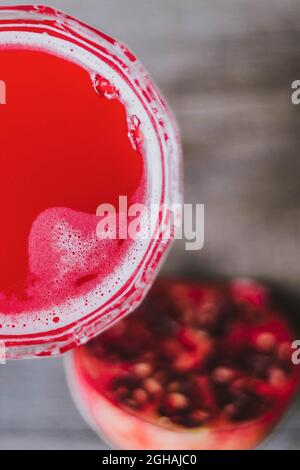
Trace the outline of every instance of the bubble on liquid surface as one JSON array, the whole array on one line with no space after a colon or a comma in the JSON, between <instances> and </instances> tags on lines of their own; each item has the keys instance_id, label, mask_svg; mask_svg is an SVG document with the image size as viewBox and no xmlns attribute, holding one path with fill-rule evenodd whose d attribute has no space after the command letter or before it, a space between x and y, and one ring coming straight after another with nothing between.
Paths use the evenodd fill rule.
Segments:
<instances>
[{"instance_id":1,"label":"bubble on liquid surface","mask_svg":"<svg viewBox=\"0 0 300 470\"><path fill-rule=\"evenodd\" d=\"M135 115L131 115L128 119L128 136L134 150L140 150L142 145L144 141L144 136L141 130L141 120L134 114Z\"/></svg>"},{"instance_id":2,"label":"bubble on liquid surface","mask_svg":"<svg viewBox=\"0 0 300 470\"><path fill-rule=\"evenodd\" d=\"M97 94L102 97L104 96L108 99L116 99L120 97L120 93L118 89L113 85L107 79L101 75L96 73L92 75L92 80L94 88Z\"/></svg>"}]
</instances>

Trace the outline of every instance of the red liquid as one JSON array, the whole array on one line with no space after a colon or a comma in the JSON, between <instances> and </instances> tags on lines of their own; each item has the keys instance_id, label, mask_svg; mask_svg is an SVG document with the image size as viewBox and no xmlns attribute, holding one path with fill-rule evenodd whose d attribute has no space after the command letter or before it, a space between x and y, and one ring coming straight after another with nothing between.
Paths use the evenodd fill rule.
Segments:
<instances>
[{"instance_id":1,"label":"red liquid","mask_svg":"<svg viewBox=\"0 0 300 470\"><path fill-rule=\"evenodd\" d=\"M0 50L0 79L6 82L6 105L0 105L0 162L1 174L0 197L1 228L0 235L0 294L0 311L10 313L22 311L26 302L32 307L42 308L44 303L58 301L51 292L51 282L54 278L53 270L57 257L51 255L49 231L60 216L87 237L87 243L92 240L97 246L80 270L74 266L72 282L75 294L91 278L108 275L120 258L126 254L126 243L122 245L116 241L109 245L109 259L103 264L95 262L95 256L101 252L100 242L96 237L96 209L100 203L111 203L117 205L119 195L126 195L135 202L142 181L143 171L142 155L130 144L125 107L116 99L110 100L96 92L89 72L75 63L44 52L21 49L1 49ZM59 298L70 295L70 277L68 283L60 285ZM81 262L80 252L76 252L73 259L74 265ZM48 211L54 208L66 208L76 212L60 210ZM32 286L38 286L33 295L30 290Z\"/></svg>"}]
</instances>

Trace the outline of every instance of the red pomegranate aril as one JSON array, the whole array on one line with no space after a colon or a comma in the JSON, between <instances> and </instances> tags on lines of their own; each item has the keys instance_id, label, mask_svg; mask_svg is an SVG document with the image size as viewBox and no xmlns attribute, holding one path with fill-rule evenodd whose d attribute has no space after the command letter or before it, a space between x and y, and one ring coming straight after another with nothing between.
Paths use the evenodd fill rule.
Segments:
<instances>
[{"instance_id":1,"label":"red pomegranate aril","mask_svg":"<svg viewBox=\"0 0 300 470\"><path fill-rule=\"evenodd\" d=\"M173 359L173 358L178 356L182 353L183 349L182 345L181 345L177 339L173 339L171 338L165 340L162 346L163 352L168 358Z\"/></svg>"},{"instance_id":2,"label":"red pomegranate aril","mask_svg":"<svg viewBox=\"0 0 300 470\"><path fill-rule=\"evenodd\" d=\"M173 366L176 371L181 372L185 372L193 370L197 365L198 363L197 357L194 356L196 355L190 352L184 352L173 362Z\"/></svg>"},{"instance_id":3,"label":"red pomegranate aril","mask_svg":"<svg viewBox=\"0 0 300 470\"><path fill-rule=\"evenodd\" d=\"M185 409L189 406L189 402L186 396L180 393L174 392L169 394L168 394L166 398L166 405L171 412Z\"/></svg>"},{"instance_id":4,"label":"red pomegranate aril","mask_svg":"<svg viewBox=\"0 0 300 470\"><path fill-rule=\"evenodd\" d=\"M145 379L143 383L143 386L146 391L152 396L156 396L160 394L162 391L163 390L162 387L158 381L154 378L148 377L150 378Z\"/></svg>"},{"instance_id":5,"label":"red pomegranate aril","mask_svg":"<svg viewBox=\"0 0 300 470\"><path fill-rule=\"evenodd\" d=\"M232 381L232 382L230 385L231 389L235 391L235 390L238 391L247 390L251 385L251 381L248 379L244 377L240 377Z\"/></svg>"},{"instance_id":6,"label":"red pomegranate aril","mask_svg":"<svg viewBox=\"0 0 300 470\"><path fill-rule=\"evenodd\" d=\"M136 409L138 405L137 404L135 400L129 398L124 401L124 405L129 408L132 409Z\"/></svg>"},{"instance_id":7,"label":"red pomegranate aril","mask_svg":"<svg viewBox=\"0 0 300 470\"><path fill-rule=\"evenodd\" d=\"M269 383L274 387L278 389L282 388L286 385L288 381L288 377L286 373L281 369L277 367L271 367L268 374Z\"/></svg>"},{"instance_id":8,"label":"red pomegranate aril","mask_svg":"<svg viewBox=\"0 0 300 470\"><path fill-rule=\"evenodd\" d=\"M238 374L234 370L227 367L222 366L215 369L212 376L214 381L221 383L228 383L232 381L236 376Z\"/></svg>"},{"instance_id":9,"label":"red pomegranate aril","mask_svg":"<svg viewBox=\"0 0 300 470\"><path fill-rule=\"evenodd\" d=\"M170 392L174 392L172 391L176 392L180 390L181 388L181 383L177 381L178 382L170 382L167 387L167 390Z\"/></svg>"},{"instance_id":10,"label":"red pomegranate aril","mask_svg":"<svg viewBox=\"0 0 300 470\"><path fill-rule=\"evenodd\" d=\"M147 377L152 374L153 369L150 363L144 362L140 362L142 363L137 363L132 366L131 370L132 372L137 378L142 379Z\"/></svg>"},{"instance_id":11,"label":"red pomegranate aril","mask_svg":"<svg viewBox=\"0 0 300 470\"><path fill-rule=\"evenodd\" d=\"M201 306L198 310L197 315L197 323L200 327L205 329L209 329L215 326L218 318L218 314L219 314L217 305L213 303L205 303L207 304Z\"/></svg>"},{"instance_id":12,"label":"red pomegranate aril","mask_svg":"<svg viewBox=\"0 0 300 470\"><path fill-rule=\"evenodd\" d=\"M155 358L155 356L153 352L149 351L148 351L144 353L143 354L141 358L143 363L144 362L149 363L153 363L153 362Z\"/></svg>"},{"instance_id":13,"label":"red pomegranate aril","mask_svg":"<svg viewBox=\"0 0 300 470\"><path fill-rule=\"evenodd\" d=\"M132 395L133 397L133 398L137 404L142 405L148 402L149 398L149 397L146 391L141 388L137 388L139 389L134 390Z\"/></svg>"},{"instance_id":14,"label":"red pomegranate aril","mask_svg":"<svg viewBox=\"0 0 300 470\"><path fill-rule=\"evenodd\" d=\"M241 421L246 418L245 417L244 413L245 407L245 403L243 403L242 405L233 403L228 405L224 408L224 413L227 415L230 420L235 421Z\"/></svg>"},{"instance_id":15,"label":"red pomegranate aril","mask_svg":"<svg viewBox=\"0 0 300 470\"><path fill-rule=\"evenodd\" d=\"M211 410L216 409L216 399L211 381L209 377L205 376L201 376L197 378L197 382L198 394L201 404L205 409L209 409Z\"/></svg>"},{"instance_id":16,"label":"red pomegranate aril","mask_svg":"<svg viewBox=\"0 0 300 470\"><path fill-rule=\"evenodd\" d=\"M160 416L158 419L158 424L163 427L170 427L172 426L172 422L170 418L166 416Z\"/></svg>"},{"instance_id":17,"label":"red pomegranate aril","mask_svg":"<svg viewBox=\"0 0 300 470\"><path fill-rule=\"evenodd\" d=\"M160 384L164 384L166 380L166 375L164 370L160 369L159 369L155 371L153 375L151 375L151 377L158 381Z\"/></svg>"},{"instance_id":18,"label":"red pomegranate aril","mask_svg":"<svg viewBox=\"0 0 300 470\"><path fill-rule=\"evenodd\" d=\"M125 386L121 386L115 390L115 394L116 398L120 401L124 400L127 396L128 398L129 390Z\"/></svg>"},{"instance_id":19,"label":"red pomegranate aril","mask_svg":"<svg viewBox=\"0 0 300 470\"><path fill-rule=\"evenodd\" d=\"M245 279L239 279L232 282L230 286L233 299L234 302L239 305L242 301L246 305L251 305L260 308L267 308L269 304L269 293L266 287L259 283L251 279Z\"/></svg>"},{"instance_id":20,"label":"red pomegranate aril","mask_svg":"<svg viewBox=\"0 0 300 470\"><path fill-rule=\"evenodd\" d=\"M206 333L202 331L197 331L197 342L195 346L195 353L199 362L199 363L203 364L211 354L214 348L214 340Z\"/></svg>"},{"instance_id":21,"label":"red pomegranate aril","mask_svg":"<svg viewBox=\"0 0 300 470\"><path fill-rule=\"evenodd\" d=\"M236 412L237 412L236 407L233 403L229 404L224 408L224 409L225 416L226 414L229 418L233 418L231 417L235 416Z\"/></svg>"},{"instance_id":22,"label":"red pomegranate aril","mask_svg":"<svg viewBox=\"0 0 300 470\"><path fill-rule=\"evenodd\" d=\"M202 339L203 341L207 341L208 340L208 336L205 332L196 330L193 328L182 328L179 334L179 336L181 343L185 348L193 350L197 348L201 343Z\"/></svg>"},{"instance_id":23,"label":"red pomegranate aril","mask_svg":"<svg viewBox=\"0 0 300 470\"><path fill-rule=\"evenodd\" d=\"M189 415L189 419L194 426L199 426L205 423L210 417L210 416L209 412L199 409L201 410L195 410Z\"/></svg>"},{"instance_id":24,"label":"red pomegranate aril","mask_svg":"<svg viewBox=\"0 0 300 470\"><path fill-rule=\"evenodd\" d=\"M191 324L195 323L195 310L193 307L189 306L185 307L183 307L182 315L182 319L185 324Z\"/></svg>"},{"instance_id":25,"label":"red pomegranate aril","mask_svg":"<svg viewBox=\"0 0 300 470\"><path fill-rule=\"evenodd\" d=\"M266 289L255 282L244 281L227 286L159 282L139 309L125 320L127 326L118 327L118 333L108 332L101 335L94 345L81 348L73 354L82 369L80 380L95 390L103 407L103 416L117 416L107 424L100 413L101 406L95 404L94 413L99 419L99 426L120 448L155 449L243 449L254 447L278 420L296 389L299 379L297 370L291 361L291 345L294 338L284 320L271 306ZM101 384L99 378L107 373L109 377L114 376L110 387ZM112 362L112 351L119 360ZM94 346L100 353L93 357ZM98 367L98 373L90 373Z\"/></svg>"},{"instance_id":26,"label":"red pomegranate aril","mask_svg":"<svg viewBox=\"0 0 300 470\"><path fill-rule=\"evenodd\" d=\"M255 343L258 350L268 353L274 350L277 343L276 339L274 335L274 334L267 332L263 332L258 335Z\"/></svg>"},{"instance_id":27,"label":"red pomegranate aril","mask_svg":"<svg viewBox=\"0 0 300 470\"><path fill-rule=\"evenodd\" d=\"M248 393L239 391L241 392L235 392L234 401L229 404L224 408L224 412L231 420L236 421L240 421L244 420L248 418L253 418L257 417L264 406L264 402L260 401L259 396L251 395Z\"/></svg>"},{"instance_id":28,"label":"red pomegranate aril","mask_svg":"<svg viewBox=\"0 0 300 470\"><path fill-rule=\"evenodd\" d=\"M292 350L290 342L282 342L278 347L277 354L280 361L287 364L291 363Z\"/></svg>"}]
</instances>

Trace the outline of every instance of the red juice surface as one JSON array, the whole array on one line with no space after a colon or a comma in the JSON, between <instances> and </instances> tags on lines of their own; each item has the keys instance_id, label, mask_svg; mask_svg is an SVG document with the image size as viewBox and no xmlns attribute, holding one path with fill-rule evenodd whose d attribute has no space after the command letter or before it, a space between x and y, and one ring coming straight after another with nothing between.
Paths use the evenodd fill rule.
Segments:
<instances>
[{"instance_id":1,"label":"red juice surface","mask_svg":"<svg viewBox=\"0 0 300 470\"><path fill-rule=\"evenodd\" d=\"M0 105L0 155L1 175L0 198L1 223L0 240L0 312L9 316L32 311L43 314L45 310L64 302L70 297L82 296L109 275L129 251L130 242L100 241L96 235L96 209L102 203L111 203L117 207L119 195L126 195L130 202L142 202L144 168L142 155L132 144L128 136L128 125L125 107L119 99L109 99L95 88L90 71L80 65L65 58L43 51L21 48L0 47L0 79L6 83L6 105ZM42 320L47 324L59 323L60 317L57 310Z\"/></svg>"}]
</instances>

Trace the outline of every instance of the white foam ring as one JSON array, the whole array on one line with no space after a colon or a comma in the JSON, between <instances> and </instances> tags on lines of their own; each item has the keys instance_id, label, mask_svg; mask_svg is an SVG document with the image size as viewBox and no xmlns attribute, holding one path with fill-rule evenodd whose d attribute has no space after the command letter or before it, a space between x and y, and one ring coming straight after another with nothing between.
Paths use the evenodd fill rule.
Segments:
<instances>
[{"instance_id":1,"label":"white foam ring","mask_svg":"<svg viewBox=\"0 0 300 470\"><path fill-rule=\"evenodd\" d=\"M120 91L120 99L126 107L128 116L137 115L141 122L141 130L145 137L143 153L145 166L147 174L146 204L160 204L162 180L159 143L150 119L141 102L133 91L120 75L97 56L67 40L57 38L45 33L5 31L0 31L0 45L18 45L50 52L73 61L90 71L91 75L98 73L110 81ZM84 317L99 308L111 299L128 280L141 263L149 245L149 240L141 240L132 244L122 262L104 280L85 295L71 297L58 305L41 310L24 311L11 315L0 312L1 335L23 335L46 332L50 329L61 328ZM51 319L56 316L61 320L55 326Z\"/></svg>"}]
</instances>

